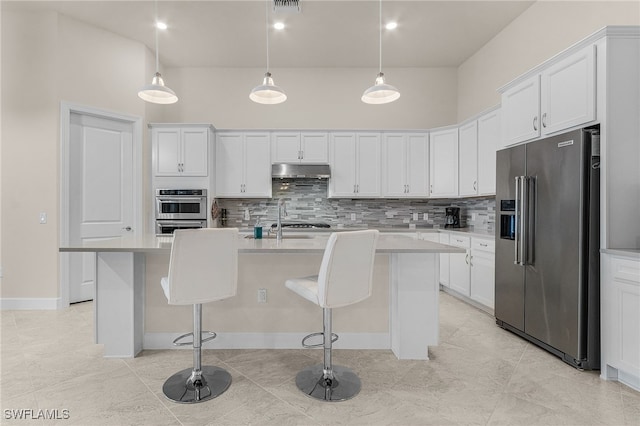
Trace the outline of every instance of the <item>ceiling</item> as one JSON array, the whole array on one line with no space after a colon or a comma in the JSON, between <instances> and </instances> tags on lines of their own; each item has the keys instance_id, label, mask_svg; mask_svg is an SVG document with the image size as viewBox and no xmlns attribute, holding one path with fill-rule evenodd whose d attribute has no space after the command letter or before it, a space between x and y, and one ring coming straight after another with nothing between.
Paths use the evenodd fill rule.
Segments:
<instances>
[{"instance_id":1,"label":"ceiling","mask_svg":"<svg viewBox=\"0 0 640 426\"><path fill-rule=\"evenodd\" d=\"M388 19L397 21L398 29L383 31L382 45L383 67L457 67L490 40L531 5L534 1L480 1L385 0L382 4L383 25ZM168 1L160 0L157 5L159 18L170 26L159 34L161 63L169 67L264 67L266 63L266 2L242 0L227 1L187 0ZM271 68L294 67L378 67L379 33L379 2L369 0L300 0L301 13L275 13L270 9L269 22L282 21L287 27L283 30L270 29L270 64ZM2 0L2 8L52 10L147 45L154 52L154 1L10 1Z\"/></svg>"}]
</instances>

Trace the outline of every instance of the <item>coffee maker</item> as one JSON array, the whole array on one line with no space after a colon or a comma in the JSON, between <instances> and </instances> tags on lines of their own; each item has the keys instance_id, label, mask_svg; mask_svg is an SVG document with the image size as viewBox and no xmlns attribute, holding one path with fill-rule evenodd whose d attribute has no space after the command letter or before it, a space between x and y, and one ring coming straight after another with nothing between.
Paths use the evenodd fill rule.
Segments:
<instances>
[{"instance_id":1,"label":"coffee maker","mask_svg":"<svg viewBox=\"0 0 640 426\"><path fill-rule=\"evenodd\" d=\"M460 207L445 207L445 228L460 228Z\"/></svg>"}]
</instances>

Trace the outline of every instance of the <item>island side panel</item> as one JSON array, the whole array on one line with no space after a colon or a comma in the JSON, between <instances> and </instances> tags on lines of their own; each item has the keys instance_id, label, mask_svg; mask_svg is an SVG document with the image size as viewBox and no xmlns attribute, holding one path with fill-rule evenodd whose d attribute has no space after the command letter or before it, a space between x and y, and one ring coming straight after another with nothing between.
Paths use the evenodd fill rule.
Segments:
<instances>
[{"instance_id":1,"label":"island side panel","mask_svg":"<svg viewBox=\"0 0 640 426\"><path fill-rule=\"evenodd\" d=\"M428 359L428 346L438 344L439 332L439 323L438 319L439 311L439 255L428 253L396 253L391 255L390 276L390 310L391 348L396 356L400 359Z\"/></svg>"},{"instance_id":2,"label":"island side panel","mask_svg":"<svg viewBox=\"0 0 640 426\"><path fill-rule=\"evenodd\" d=\"M322 309L300 297L283 286L287 278L317 275L323 254L267 253L241 253L239 257L239 277L237 295L228 299L203 305L203 328L217 332L218 337L203 347L208 348L301 348L300 339L308 333L320 331L322 327ZM333 310L333 329L341 336L335 348L369 348L382 349L389 348L389 254L378 254L375 261L373 293L371 297L357 304ZM160 279L168 273L169 253L147 254L146 277L145 337L144 344L145 349L170 348L173 338L192 329L192 307L168 305L160 286ZM257 293L260 288L267 288L267 303L258 303Z\"/></svg>"},{"instance_id":3,"label":"island side panel","mask_svg":"<svg viewBox=\"0 0 640 426\"><path fill-rule=\"evenodd\" d=\"M123 252L98 252L97 257L97 270L95 308L96 342L104 345L104 356L122 358L135 357L142 349L143 344L144 276L145 255L141 253Z\"/></svg>"}]
</instances>

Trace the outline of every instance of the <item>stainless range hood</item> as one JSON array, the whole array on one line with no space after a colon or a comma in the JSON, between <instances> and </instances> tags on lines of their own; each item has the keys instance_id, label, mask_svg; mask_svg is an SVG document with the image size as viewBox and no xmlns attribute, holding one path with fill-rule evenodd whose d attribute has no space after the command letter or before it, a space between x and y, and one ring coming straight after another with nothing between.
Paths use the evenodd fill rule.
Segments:
<instances>
[{"instance_id":1,"label":"stainless range hood","mask_svg":"<svg viewBox=\"0 0 640 426\"><path fill-rule=\"evenodd\" d=\"M326 164L306 164L286 163L272 164L272 178L309 178L326 179L330 177L330 167Z\"/></svg>"}]
</instances>

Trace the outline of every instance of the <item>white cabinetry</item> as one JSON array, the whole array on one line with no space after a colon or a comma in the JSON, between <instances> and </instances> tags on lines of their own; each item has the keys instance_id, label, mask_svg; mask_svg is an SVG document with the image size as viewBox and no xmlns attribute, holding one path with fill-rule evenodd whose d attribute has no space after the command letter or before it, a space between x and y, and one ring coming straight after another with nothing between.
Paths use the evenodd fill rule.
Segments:
<instances>
[{"instance_id":1,"label":"white cabinetry","mask_svg":"<svg viewBox=\"0 0 640 426\"><path fill-rule=\"evenodd\" d=\"M471 244L471 277L470 298L494 310L495 288L495 242L492 240L472 237Z\"/></svg>"},{"instance_id":2,"label":"white cabinetry","mask_svg":"<svg viewBox=\"0 0 640 426\"><path fill-rule=\"evenodd\" d=\"M640 391L640 258L624 257L602 253L602 281L601 285L602 311L601 315L602 331L602 358L601 373L605 379L616 379Z\"/></svg>"},{"instance_id":3,"label":"white cabinetry","mask_svg":"<svg viewBox=\"0 0 640 426\"><path fill-rule=\"evenodd\" d=\"M272 190L269 134L265 132L220 132L216 137L216 197L258 198L271 197Z\"/></svg>"},{"instance_id":4,"label":"white cabinetry","mask_svg":"<svg viewBox=\"0 0 640 426\"><path fill-rule=\"evenodd\" d=\"M507 146L553 133L595 120L595 47L590 45L547 66L542 70L516 83L511 83L502 90L503 146Z\"/></svg>"},{"instance_id":5,"label":"white cabinetry","mask_svg":"<svg viewBox=\"0 0 640 426\"><path fill-rule=\"evenodd\" d=\"M495 110L487 113L478 118L478 161L477 176L478 180L477 185L477 195L491 195L495 194L496 188L496 152L500 142L500 109Z\"/></svg>"},{"instance_id":6,"label":"white cabinetry","mask_svg":"<svg viewBox=\"0 0 640 426\"><path fill-rule=\"evenodd\" d=\"M439 257L440 263L440 284L448 288L450 284L450 271L449 273L450 265L450 253L440 253ZM450 245L450 234L441 232L439 235L439 241L441 244Z\"/></svg>"},{"instance_id":7,"label":"white cabinetry","mask_svg":"<svg viewBox=\"0 0 640 426\"><path fill-rule=\"evenodd\" d=\"M459 130L459 187L458 194L461 196L474 196L478 194L478 188L477 184L478 178L478 122L474 120L459 127Z\"/></svg>"},{"instance_id":8,"label":"white cabinetry","mask_svg":"<svg viewBox=\"0 0 640 426\"><path fill-rule=\"evenodd\" d=\"M410 197L428 197L428 133L384 133L382 143L382 196L403 198Z\"/></svg>"},{"instance_id":9,"label":"white cabinetry","mask_svg":"<svg viewBox=\"0 0 640 426\"><path fill-rule=\"evenodd\" d=\"M297 163L328 164L328 132L275 132L271 134L272 148L272 163Z\"/></svg>"},{"instance_id":10,"label":"white cabinetry","mask_svg":"<svg viewBox=\"0 0 640 426\"><path fill-rule=\"evenodd\" d=\"M465 236L459 236L455 234L450 234L450 245L466 249L465 253L450 253L449 278L449 287L464 296L470 297L470 238Z\"/></svg>"},{"instance_id":11,"label":"white cabinetry","mask_svg":"<svg viewBox=\"0 0 640 426\"><path fill-rule=\"evenodd\" d=\"M168 126L156 124L150 124L152 143L152 172L154 176L208 176L208 154L211 126L207 125L172 125Z\"/></svg>"},{"instance_id":12,"label":"white cabinetry","mask_svg":"<svg viewBox=\"0 0 640 426\"><path fill-rule=\"evenodd\" d=\"M430 149L429 162L430 184L430 197L458 197L458 129L456 128L442 130L436 131L430 133Z\"/></svg>"},{"instance_id":13,"label":"white cabinetry","mask_svg":"<svg viewBox=\"0 0 640 426\"><path fill-rule=\"evenodd\" d=\"M329 197L375 198L380 196L380 168L381 164L380 151L380 133L365 133L342 132L330 134L330 154L331 176L329 186Z\"/></svg>"}]
</instances>

